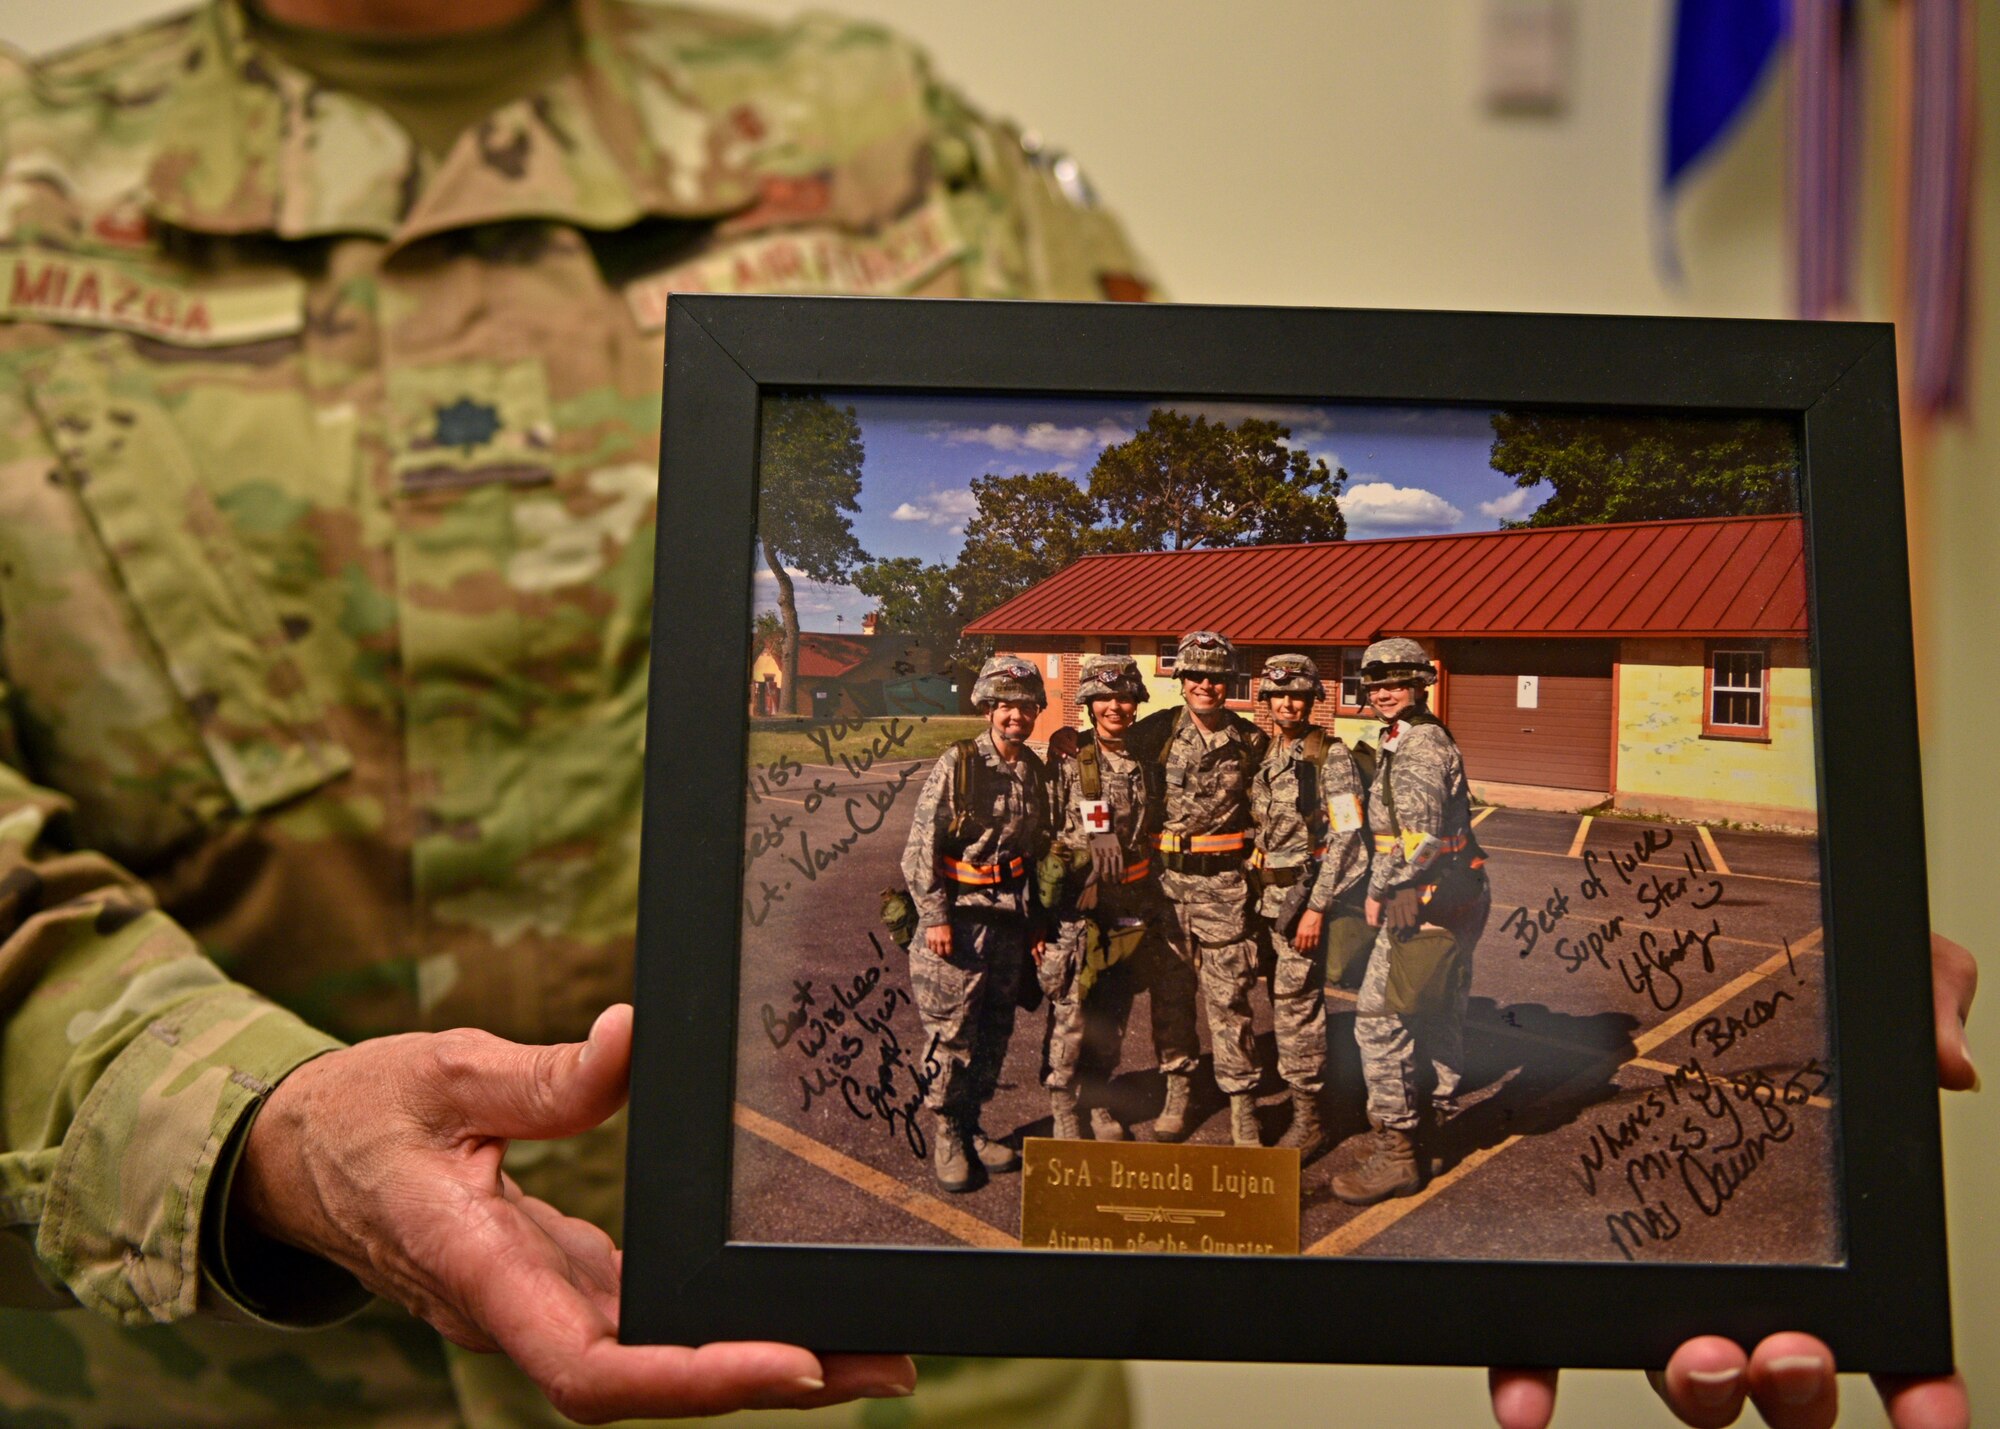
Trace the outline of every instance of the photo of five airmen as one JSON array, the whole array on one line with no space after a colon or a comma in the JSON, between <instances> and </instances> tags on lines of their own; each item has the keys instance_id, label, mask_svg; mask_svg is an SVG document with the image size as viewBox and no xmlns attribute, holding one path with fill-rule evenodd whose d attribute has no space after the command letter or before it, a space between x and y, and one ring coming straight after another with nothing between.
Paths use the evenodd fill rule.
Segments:
<instances>
[{"instance_id":1,"label":"photo of five airmen","mask_svg":"<svg viewBox=\"0 0 2000 1429\"><path fill-rule=\"evenodd\" d=\"M1147 683L1130 655L1083 655L1077 696L1087 727L1058 729L1044 759L1026 741L1049 700L1034 661L1004 654L985 662L972 693L987 729L944 750L925 779L901 862L917 924L909 943L911 983L934 1070L924 1098L933 1120L932 1171L941 1189L957 1193L1019 1165L1019 1154L980 1126L1021 1008L1049 1001L1042 1066L1055 1138L1122 1140L1133 1134L1105 1097L1137 994L1144 991L1165 1098L1143 1133L1153 1141L1182 1141L1196 1128L1197 1005L1209 1024L1215 1085L1227 1101L1232 1143L1296 1148L1305 1163L1330 1149L1327 981L1358 986L1355 1025L1369 1127L1360 1163L1329 1181L1331 1194L1354 1206L1412 1194L1441 1169L1464 1074L1464 1023L1475 948L1491 909L1463 760L1449 732L1428 707L1437 667L1413 639L1379 639L1365 649L1360 674L1379 739L1351 748L1311 719L1327 690L1307 655L1275 654L1258 671L1253 698L1267 704L1274 735L1227 706L1238 655L1226 637L1203 629L1182 636L1174 665L1183 703L1140 716ZM1289 1092L1290 1124L1274 1138L1260 1124L1251 994L1267 984L1278 1073Z\"/></svg>"}]
</instances>

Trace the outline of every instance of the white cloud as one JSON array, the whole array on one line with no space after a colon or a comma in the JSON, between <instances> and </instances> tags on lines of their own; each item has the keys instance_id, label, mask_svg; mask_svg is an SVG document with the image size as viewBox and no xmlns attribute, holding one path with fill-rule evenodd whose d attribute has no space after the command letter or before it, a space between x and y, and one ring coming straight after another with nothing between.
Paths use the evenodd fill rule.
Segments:
<instances>
[{"instance_id":1,"label":"white cloud","mask_svg":"<svg viewBox=\"0 0 2000 1429\"><path fill-rule=\"evenodd\" d=\"M904 501L891 511L890 519L901 522L920 522L942 528L956 528L976 512L976 500L972 492L965 488L946 490L935 488L915 501Z\"/></svg>"},{"instance_id":2,"label":"white cloud","mask_svg":"<svg viewBox=\"0 0 2000 1429\"><path fill-rule=\"evenodd\" d=\"M1074 458L1129 438L1130 432L1108 420L1092 426L1061 427L1051 422L1039 422L1020 427L997 423L981 427L955 427L945 429L944 436L947 443L985 445L997 451L1011 453L1027 451L1054 454Z\"/></svg>"},{"instance_id":3,"label":"white cloud","mask_svg":"<svg viewBox=\"0 0 2000 1429\"><path fill-rule=\"evenodd\" d=\"M794 583L794 600L802 621L851 609L855 603L867 600L854 587L843 584L823 584L806 579L803 570L786 568ZM768 567L760 564L753 574L753 598L759 609L775 606L777 598L777 580Z\"/></svg>"},{"instance_id":4,"label":"white cloud","mask_svg":"<svg viewBox=\"0 0 2000 1429\"><path fill-rule=\"evenodd\" d=\"M1376 478L1351 487L1339 499L1340 508L1348 523L1350 536L1363 537L1428 533L1452 530L1463 517L1461 510L1435 493L1422 488L1398 486Z\"/></svg>"},{"instance_id":5,"label":"white cloud","mask_svg":"<svg viewBox=\"0 0 2000 1429\"><path fill-rule=\"evenodd\" d=\"M1499 498L1479 503L1477 508L1481 515L1496 521L1520 519L1539 506L1549 493L1545 486L1539 483L1533 487L1514 490Z\"/></svg>"}]
</instances>

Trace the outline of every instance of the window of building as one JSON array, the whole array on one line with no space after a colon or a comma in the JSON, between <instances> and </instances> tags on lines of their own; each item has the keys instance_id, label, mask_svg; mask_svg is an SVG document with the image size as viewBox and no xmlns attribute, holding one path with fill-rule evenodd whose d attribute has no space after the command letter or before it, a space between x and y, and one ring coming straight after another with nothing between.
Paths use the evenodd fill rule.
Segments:
<instances>
[{"instance_id":1,"label":"window of building","mask_svg":"<svg viewBox=\"0 0 2000 1429\"><path fill-rule=\"evenodd\" d=\"M1764 738L1768 736L1768 670L1765 650L1738 646L1714 646L1710 652L1705 681L1704 734L1715 736L1741 738Z\"/></svg>"},{"instance_id":2,"label":"window of building","mask_svg":"<svg viewBox=\"0 0 2000 1429\"><path fill-rule=\"evenodd\" d=\"M1361 670L1363 647L1344 647L1338 651L1338 675L1337 706L1343 711L1361 710L1367 705L1366 693L1362 685Z\"/></svg>"},{"instance_id":3,"label":"window of building","mask_svg":"<svg viewBox=\"0 0 2000 1429\"><path fill-rule=\"evenodd\" d=\"M1102 643L1102 653L1115 656L1129 656L1131 652L1131 642L1129 638L1118 638L1106 637Z\"/></svg>"},{"instance_id":4,"label":"window of building","mask_svg":"<svg viewBox=\"0 0 2000 1429\"><path fill-rule=\"evenodd\" d=\"M1159 637L1156 642L1157 668L1163 674L1172 673L1177 657L1178 639L1171 637Z\"/></svg>"}]
</instances>

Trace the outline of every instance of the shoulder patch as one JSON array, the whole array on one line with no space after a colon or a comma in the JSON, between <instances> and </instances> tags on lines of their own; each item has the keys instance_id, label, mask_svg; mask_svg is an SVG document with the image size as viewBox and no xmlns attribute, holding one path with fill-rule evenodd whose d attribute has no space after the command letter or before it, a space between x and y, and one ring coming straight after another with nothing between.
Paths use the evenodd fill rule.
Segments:
<instances>
[{"instance_id":1,"label":"shoulder patch","mask_svg":"<svg viewBox=\"0 0 2000 1429\"><path fill-rule=\"evenodd\" d=\"M117 260L20 248L0 248L0 321L27 321L128 331L176 345L199 347L224 346L295 334L304 328L304 282L278 276L252 285L196 286Z\"/></svg>"}]
</instances>

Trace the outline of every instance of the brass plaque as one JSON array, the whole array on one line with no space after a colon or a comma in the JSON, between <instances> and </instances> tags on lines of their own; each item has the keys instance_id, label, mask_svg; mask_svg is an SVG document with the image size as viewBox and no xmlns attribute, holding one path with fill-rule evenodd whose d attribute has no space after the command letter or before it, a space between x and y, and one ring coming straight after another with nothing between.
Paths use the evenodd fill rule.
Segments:
<instances>
[{"instance_id":1,"label":"brass plaque","mask_svg":"<svg viewBox=\"0 0 2000 1429\"><path fill-rule=\"evenodd\" d=\"M1033 1137L1025 1139L1022 1193L1022 1243L1024 1248L1198 1254L1297 1254L1299 1249L1299 1159L1293 1149L1151 1143L1075 1141Z\"/></svg>"}]
</instances>

